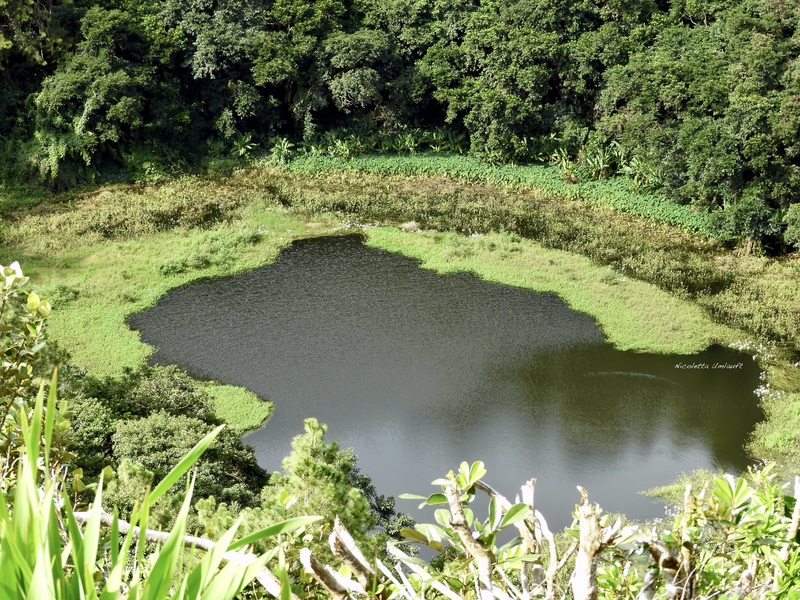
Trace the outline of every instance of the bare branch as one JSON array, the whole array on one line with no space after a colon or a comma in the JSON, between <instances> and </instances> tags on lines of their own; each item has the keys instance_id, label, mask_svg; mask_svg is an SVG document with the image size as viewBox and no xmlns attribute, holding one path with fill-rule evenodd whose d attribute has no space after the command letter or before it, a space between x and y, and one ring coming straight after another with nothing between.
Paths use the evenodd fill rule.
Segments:
<instances>
[{"instance_id":1,"label":"bare branch","mask_svg":"<svg viewBox=\"0 0 800 600\"><path fill-rule=\"evenodd\" d=\"M428 572L419 566L410 561L410 557L403 552L393 544L387 544L387 550L421 578L421 580L451 600L461 600L461 597L437 580L432 578ZM399 573L402 577L402 572Z\"/></svg>"},{"instance_id":2,"label":"bare branch","mask_svg":"<svg viewBox=\"0 0 800 600\"><path fill-rule=\"evenodd\" d=\"M329 537L329 541L332 552L337 556L352 570L359 582L365 589L370 587L370 583L375 580L376 576L375 572L358 547L355 541L337 516L334 522L333 530Z\"/></svg>"},{"instance_id":3,"label":"bare branch","mask_svg":"<svg viewBox=\"0 0 800 600\"><path fill-rule=\"evenodd\" d=\"M494 598L492 590L491 571L493 559L489 552L477 541L473 538L472 533L467 524L463 508L461 503L459 490L454 483L448 486L445 491L452 515L451 526L458 536L467 554L475 561L478 571L479 595L481 599L490 600Z\"/></svg>"},{"instance_id":4,"label":"bare branch","mask_svg":"<svg viewBox=\"0 0 800 600\"><path fill-rule=\"evenodd\" d=\"M328 566L321 563L314 557L309 548L302 548L300 552L300 561L307 573L311 574L335 599L348 600L352 598L350 591L366 596L366 591L361 588L355 582L347 580Z\"/></svg>"},{"instance_id":5,"label":"bare branch","mask_svg":"<svg viewBox=\"0 0 800 600\"><path fill-rule=\"evenodd\" d=\"M653 562L645 575L642 588L636 598L636 600L653 600L657 588L658 578L660 572L655 562Z\"/></svg>"},{"instance_id":6,"label":"bare branch","mask_svg":"<svg viewBox=\"0 0 800 600\"><path fill-rule=\"evenodd\" d=\"M796 501L792 514L792 516L787 534L787 539L782 548L779 556L784 563L788 560L792 546L800 528L800 476L796 476L794 482L794 497ZM777 566L774 573L773 590L778 592L779 588L779 582L780 570Z\"/></svg>"},{"instance_id":7,"label":"bare branch","mask_svg":"<svg viewBox=\"0 0 800 600\"><path fill-rule=\"evenodd\" d=\"M577 518L579 523L580 535L575 567L572 579L572 588L574 597L578 600L596 600L597 596L596 565L596 557L603 548L603 531L600 526L599 519L599 509L595 506L589 504L587 491L580 486L577 487L582 497L581 503L577 509Z\"/></svg>"}]
</instances>

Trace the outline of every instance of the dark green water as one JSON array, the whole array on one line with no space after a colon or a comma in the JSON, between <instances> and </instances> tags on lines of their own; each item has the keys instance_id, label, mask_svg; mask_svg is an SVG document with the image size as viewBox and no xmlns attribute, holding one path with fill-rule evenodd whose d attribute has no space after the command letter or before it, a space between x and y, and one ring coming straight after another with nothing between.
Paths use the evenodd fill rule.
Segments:
<instances>
[{"instance_id":1,"label":"dark green water","mask_svg":"<svg viewBox=\"0 0 800 600\"><path fill-rule=\"evenodd\" d=\"M759 374L751 357L717 347L695 356L668 356L619 352L607 344L591 317L569 310L558 297L484 282L469 274L439 275L419 268L414 260L363 246L357 237L302 240L283 253L275 264L236 277L198 282L170 292L155 307L129 319L144 341L156 347L154 362L179 365L194 375L246 387L276 403L275 415L264 428L247 436L263 466L274 471L289 451L291 438L303 431L303 419L312 416L329 425L328 438L356 451L360 466L383 494L430 493L429 483L463 461L484 460L488 469L487 481L511 497L526 479L537 476L537 504L555 525L565 525L579 496L574 486L583 485L606 510L643 518L663 514L662 505L636 495L637 491L669 481L683 471L700 467L740 470L749 462L741 446L761 415L754 394ZM413 511L410 503L399 502L400 509Z\"/></svg>"}]
</instances>

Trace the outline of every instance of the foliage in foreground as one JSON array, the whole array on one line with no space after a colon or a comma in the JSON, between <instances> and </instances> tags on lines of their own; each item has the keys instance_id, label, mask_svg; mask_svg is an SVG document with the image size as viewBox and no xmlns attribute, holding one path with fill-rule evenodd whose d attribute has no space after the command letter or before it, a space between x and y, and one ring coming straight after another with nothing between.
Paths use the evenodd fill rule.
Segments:
<instances>
[{"instance_id":1,"label":"foliage in foreground","mask_svg":"<svg viewBox=\"0 0 800 600\"><path fill-rule=\"evenodd\" d=\"M103 510L104 472L89 510L80 512L67 494L69 425L56 401L57 387L54 376L45 402L44 383L32 407L18 386L5 386L6 411L2 423L3 466L0 511L0 590L8 598L233 598L255 579L261 586L249 593L286 598L315 598L329 594L338 598L556 598L570 589L574 599L615 598L798 598L800 581L800 501L800 478L795 479L794 497L787 496L769 466L738 478L726 474L701 491L686 487L683 507L672 522L645 528L610 521L582 488L573 526L566 532L568 547L561 546L534 505L534 479L522 486L521 499L513 504L483 481L486 472L482 463L466 464L433 483L442 490L419 500L435 509L435 524L419 524L401 531L408 538L441 553L429 563L414 557L394 542L364 552L336 514L352 502L355 516L367 514L365 497L354 491L350 481L358 478L353 457L324 442L325 427L311 420L277 482L284 486L268 499L274 509L256 529L233 541L245 515L240 515L226 531L215 532L216 541L186 535L196 474L190 480L170 532L146 529L154 507L212 444L222 427L205 434L152 489L147 488L135 499L127 522ZM10 357L27 357L36 339L20 338L17 329L40 331L30 325L31 311L44 318L49 306L33 293L20 305L24 277L17 265L2 268L7 290L3 307L17 307L2 341ZM282 521L300 493L311 497L317 490L305 485L312 471L332 467L330 502L307 505L327 514L330 549L322 551L306 527L320 518L305 515ZM479 520L470 505L479 491L489 495L488 516ZM268 544L259 558L236 550L278 535L277 544ZM29 388L31 371L12 367L2 374L4 383L20 374ZM520 535L503 544L498 534L514 526ZM362 528L371 524L357 519L351 522Z\"/></svg>"},{"instance_id":2,"label":"foliage in foreground","mask_svg":"<svg viewBox=\"0 0 800 600\"><path fill-rule=\"evenodd\" d=\"M280 581L262 568L277 552L260 556L233 551L268 536L301 527L312 520L307 518L279 524L234 543L238 522L215 543L185 537L194 481L192 477L170 533L147 530L151 509L190 468L213 441L221 427L210 433L194 446L155 488L144 492L127 522L102 511L103 481L101 477L93 503L88 511L76 511L65 491L66 470L52 464L56 400L55 376L45 405L44 384L31 409L26 405L15 411L13 419L19 430L22 445L18 473L13 488L7 493L3 492L0 504L0 589L4 598L112 599L117 598L233 598L258 576L280 591ZM197 547L208 551L201 559L198 555ZM152 543L159 543L154 551L148 545Z\"/></svg>"},{"instance_id":3,"label":"foliage in foreground","mask_svg":"<svg viewBox=\"0 0 800 600\"><path fill-rule=\"evenodd\" d=\"M800 478L795 479L794 497L788 496L769 466L739 478L723 475L701 490L686 489L683 506L673 521L646 528L609 519L582 488L573 526L557 539L534 504L534 479L526 483L514 504L484 482L484 464L476 462L433 482L442 489L422 499L422 506L435 507L435 524L419 524L402 532L408 538L440 553L430 563L408 555L397 544L388 544L382 557L367 558L338 518L333 521L327 565L308 546L304 528L318 518L302 517L276 522L234 541L241 518L215 541L185 535L195 477L189 484L171 533L147 529L150 510L210 446L220 427L202 439L154 489L144 493L127 522L102 510L103 479L89 510L77 511L63 489L68 469L53 462L57 411L55 378L45 401L44 385L32 406L13 414L22 445L15 484L0 502L0 589L7 598L233 598L255 579L261 586L250 593L285 598L429 598L558 598L570 591L575 599L616 598L797 598L800 581L800 501ZM278 545L258 557L237 550L278 534ZM489 495L488 514L480 519L471 506L479 491ZM501 531L514 528L519 535L502 544ZM277 557L269 570L264 566Z\"/></svg>"},{"instance_id":4,"label":"foliage in foreground","mask_svg":"<svg viewBox=\"0 0 800 600\"><path fill-rule=\"evenodd\" d=\"M436 524L419 524L403 533L442 554L427 564L390 546L389 551L398 563L393 571L377 560L374 566L362 562L346 541L346 532L333 530L330 545L348 569L344 575L316 562L306 551L303 564L334 597L407 598L558 598L570 595L578 600L624 598L650 599L749 598L800 598L800 556L798 540L800 477L795 480L794 497L788 496L769 466L737 478L730 475L715 478L711 485L699 490L687 486L682 507L672 521L648 527L626 524L619 518L612 520L596 505L589 502L585 489L578 487L582 498L574 513L575 520L564 536L555 537L534 504L534 479L525 484L513 504L482 480L486 472L481 462L461 464L459 470L433 482L442 490L422 499L424 505L436 507ZM480 520L469 506L479 490L490 497L487 517ZM515 528L518 536L502 545L498 540L501 530Z\"/></svg>"}]
</instances>

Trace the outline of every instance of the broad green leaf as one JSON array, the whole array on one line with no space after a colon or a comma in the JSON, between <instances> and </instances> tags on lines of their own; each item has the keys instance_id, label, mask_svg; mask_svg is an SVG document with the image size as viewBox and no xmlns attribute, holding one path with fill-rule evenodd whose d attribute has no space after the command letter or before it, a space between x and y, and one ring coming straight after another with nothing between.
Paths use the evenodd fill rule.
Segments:
<instances>
[{"instance_id":1,"label":"broad green leaf","mask_svg":"<svg viewBox=\"0 0 800 600\"><path fill-rule=\"evenodd\" d=\"M483 462L481 461L477 461L471 465L469 472L469 487L471 487L486 475L487 471Z\"/></svg>"},{"instance_id":2,"label":"broad green leaf","mask_svg":"<svg viewBox=\"0 0 800 600\"><path fill-rule=\"evenodd\" d=\"M167 598L178 563L183 553L183 539L186 529L186 522L191 504L191 500L195 477L193 476L178 515L169 536L159 550L155 561L143 584L143 600L160 600Z\"/></svg>"},{"instance_id":3,"label":"broad green leaf","mask_svg":"<svg viewBox=\"0 0 800 600\"><path fill-rule=\"evenodd\" d=\"M424 535L415 529L409 528L402 528L399 533L405 538L424 543L428 545L428 538Z\"/></svg>"},{"instance_id":4,"label":"broad green leaf","mask_svg":"<svg viewBox=\"0 0 800 600\"><path fill-rule=\"evenodd\" d=\"M475 521L474 514L473 510L467 507L464 507L464 513L466 522L468 527L472 527Z\"/></svg>"},{"instance_id":5,"label":"broad green leaf","mask_svg":"<svg viewBox=\"0 0 800 600\"><path fill-rule=\"evenodd\" d=\"M45 415L44 444L44 456L45 464L50 465L50 452L55 419L57 394L57 379L58 367L54 368L51 380Z\"/></svg>"},{"instance_id":6,"label":"broad green leaf","mask_svg":"<svg viewBox=\"0 0 800 600\"><path fill-rule=\"evenodd\" d=\"M434 517L437 523L443 527L449 527L450 525L451 514L449 510L445 509L436 509L434 513Z\"/></svg>"},{"instance_id":7,"label":"broad green leaf","mask_svg":"<svg viewBox=\"0 0 800 600\"><path fill-rule=\"evenodd\" d=\"M446 537L447 535L442 528L432 524L422 523L423 524L418 524L414 527L425 536L426 536L429 541L441 541L443 537Z\"/></svg>"},{"instance_id":8,"label":"broad green leaf","mask_svg":"<svg viewBox=\"0 0 800 600\"><path fill-rule=\"evenodd\" d=\"M28 295L27 300L26 307L31 311L36 310L40 306L41 302L39 295L34 292Z\"/></svg>"},{"instance_id":9,"label":"broad green leaf","mask_svg":"<svg viewBox=\"0 0 800 600\"><path fill-rule=\"evenodd\" d=\"M187 598L199 598L202 591L207 588L222 563L222 559L241 522L241 519L235 522L232 527L222 534L222 535L214 546L203 558L184 580L184 586ZM220 597L226 593L218 589L216 591Z\"/></svg>"},{"instance_id":10,"label":"broad green leaf","mask_svg":"<svg viewBox=\"0 0 800 600\"><path fill-rule=\"evenodd\" d=\"M488 516L488 526L490 530L495 530L499 527L500 523L501 517L500 511L498 511L498 507L497 500L496 496L492 496L489 501Z\"/></svg>"},{"instance_id":11,"label":"broad green leaf","mask_svg":"<svg viewBox=\"0 0 800 600\"><path fill-rule=\"evenodd\" d=\"M406 494L401 494L397 497L401 499L420 500L426 500L428 496L424 496L415 494L404 493Z\"/></svg>"},{"instance_id":12,"label":"broad green leaf","mask_svg":"<svg viewBox=\"0 0 800 600\"><path fill-rule=\"evenodd\" d=\"M291 584L288 577L287 569L284 567L279 570L279 577L281 585L280 590L281 600L291 600Z\"/></svg>"},{"instance_id":13,"label":"broad green leaf","mask_svg":"<svg viewBox=\"0 0 800 600\"><path fill-rule=\"evenodd\" d=\"M83 533L83 538L81 550L81 556L74 557L81 562L81 569L85 590L94 589L95 566L97 562L97 553L100 537L102 502L102 493L103 481L101 477L93 505Z\"/></svg>"},{"instance_id":14,"label":"broad green leaf","mask_svg":"<svg viewBox=\"0 0 800 600\"><path fill-rule=\"evenodd\" d=\"M302 528L323 518L319 516L302 516L288 519L275 524L250 534L241 539L230 544L228 549L233 550L251 544L262 539L285 533L290 533Z\"/></svg>"},{"instance_id":15,"label":"broad green leaf","mask_svg":"<svg viewBox=\"0 0 800 600\"><path fill-rule=\"evenodd\" d=\"M170 488L174 483L184 475L199 458L211 444L224 427L224 425L220 425L198 442L164 478L149 495L149 501L150 505L155 504Z\"/></svg>"},{"instance_id":16,"label":"broad green leaf","mask_svg":"<svg viewBox=\"0 0 800 600\"><path fill-rule=\"evenodd\" d=\"M427 505L437 505L448 504L447 497L442 493L436 493L429 495L425 502L420 505L420 507Z\"/></svg>"},{"instance_id":17,"label":"broad green leaf","mask_svg":"<svg viewBox=\"0 0 800 600\"><path fill-rule=\"evenodd\" d=\"M527 505L523 503L512 505L503 517L499 527L501 529L507 526L518 522L526 518L529 509Z\"/></svg>"}]
</instances>

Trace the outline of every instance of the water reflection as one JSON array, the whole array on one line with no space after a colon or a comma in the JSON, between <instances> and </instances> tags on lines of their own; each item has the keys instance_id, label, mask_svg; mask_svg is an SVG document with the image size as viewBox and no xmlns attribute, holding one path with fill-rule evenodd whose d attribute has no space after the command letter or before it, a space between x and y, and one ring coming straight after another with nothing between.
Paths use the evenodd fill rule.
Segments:
<instances>
[{"instance_id":1,"label":"water reflection","mask_svg":"<svg viewBox=\"0 0 800 600\"><path fill-rule=\"evenodd\" d=\"M429 482L464 460L485 460L491 484L511 494L526 478L538 477L537 502L557 525L564 525L578 496L574 486L580 482L608 510L643 517L659 514L661 507L635 493L698 467L741 469L748 462L741 445L761 415L752 392L757 385L757 371L750 358L718 347L692 357L647 355L613 350L588 316L569 310L557 296L486 283L469 274L440 275L420 269L414 260L364 247L357 237L312 239L296 243L273 265L231 278L198 282L169 293L155 307L131 318L131 326L141 331L143 340L157 347L155 362L177 364L194 374L244 386L276 402L276 412L266 427L245 437L265 467L276 470L307 416L329 424L329 438L355 450L363 471L372 476L381 493L429 492Z\"/></svg>"}]
</instances>

